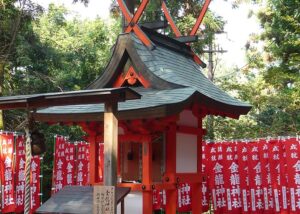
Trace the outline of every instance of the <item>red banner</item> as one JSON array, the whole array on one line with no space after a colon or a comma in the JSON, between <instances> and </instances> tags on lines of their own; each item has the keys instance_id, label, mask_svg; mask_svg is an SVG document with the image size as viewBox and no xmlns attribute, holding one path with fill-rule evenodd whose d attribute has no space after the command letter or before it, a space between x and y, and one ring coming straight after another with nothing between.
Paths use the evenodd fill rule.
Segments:
<instances>
[{"instance_id":1,"label":"red banner","mask_svg":"<svg viewBox=\"0 0 300 214\"><path fill-rule=\"evenodd\" d=\"M203 197L202 199L203 211L207 211L209 207L210 194L215 214L216 213L300 213L300 143L296 138L291 139L271 140L262 140L250 142L244 142L230 143L226 142L218 143L209 143L203 145L202 162L202 173L207 176L202 183L202 189ZM66 182L71 185L72 177L72 170L76 167L76 185L87 185L89 182L89 144L84 142L77 143L75 160L71 160L72 145L67 146L67 150L64 146L64 155L66 159L64 167L65 171L69 171L69 175L61 173L63 176L62 183ZM185 182L178 185L178 194L177 207L179 212L187 212L191 211L192 204L191 191L191 186ZM153 190L153 210L163 209L166 201L164 191ZM103 164L104 166L103 144L99 144L99 170L100 181L103 177Z\"/></svg>"},{"instance_id":2,"label":"red banner","mask_svg":"<svg viewBox=\"0 0 300 214\"><path fill-rule=\"evenodd\" d=\"M10 134L1 134L0 137L0 141L1 149L0 153L1 161L1 169L2 199L2 213L7 213L16 211L15 210L15 204L14 183L13 157L14 143L14 137L12 133L8 133Z\"/></svg>"},{"instance_id":3,"label":"red banner","mask_svg":"<svg viewBox=\"0 0 300 214\"><path fill-rule=\"evenodd\" d=\"M273 140L269 141L269 151L270 171L272 180L272 184L274 203L274 211L275 213L279 213L282 211L287 211L286 195L286 187L284 183L285 183L285 176L283 170L284 168L282 167L283 163L283 155L281 142L277 140ZM281 199L286 199L284 200Z\"/></svg>"},{"instance_id":4,"label":"red banner","mask_svg":"<svg viewBox=\"0 0 300 214\"><path fill-rule=\"evenodd\" d=\"M178 188L178 192L177 197L178 195L177 206L178 206L177 208L178 212L187 212L191 211L192 207L192 206L191 187L188 183L181 183Z\"/></svg>"},{"instance_id":5,"label":"red banner","mask_svg":"<svg viewBox=\"0 0 300 214\"><path fill-rule=\"evenodd\" d=\"M83 186L88 184L89 182L89 144L85 142L79 142L77 145L77 161L76 184L77 185Z\"/></svg>"},{"instance_id":6,"label":"red banner","mask_svg":"<svg viewBox=\"0 0 300 214\"><path fill-rule=\"evenodd\" d=\"M25 140L24 136L17 136L16 139L16 169L15 179L16 193L16 207L15 212L18 213L23 212L24 208L24 203L25 183Z\"/></svg>"},{"instance_id":7,"label":"red banner","mask_svg":"<svg viewBox=\"0 0 300 214\"><path fill-rule=\"evenodd\" d=\"M153 192L153 210L160 210L165 208L166 202L166 194L164 190L158 190L154 189Z\"/></svg>"},{"instance_id":8,"label":"red banner","mask_svg":"<svg viewBox=\"0 0 300 214\"><path fill-rule=\"evenodd\" d=\"M246 144L247 143L237 143L237 151L239 168L240 180L240 185L241 191L240 189L241 196L242 213L250 213L250 200L251 202L249 183L249 176L248 157L248 148Z\"/></svg>"},{"instance_id":9,"label":"red banner","mask_svg":"<svg viewBox=\"0 0 300 214\"><path fill-rule=\"evenodd\" d=\"M54 157L53 176L53 184L52 193L55 193L62 189L65 184L66 181L64 181L64 170L66 169L65 152L66 145L66 141L65 137L61 136L56 136L55 141Z\"/></svg>"},{"instance_id":10,"label":"red banner","mask_svg":"<svg viewBox=\"0 0 300 214\"><path fill-rule=\"evenodd\" d=\"M65 160L66 170L64 173L64 183L67 185L75 185L75 148L75 144L68 142L66 143L65 152Z\"/></svg>"},{"instance_id":11,"label":"red banner","mask_svg":"<svg viewBox=\"0 0 300 214\"><path fill-rule=\"evenodd\" d=\"M273 213L274 211L274 204L272 186L272 180L270 168L269 153L269 144L266 140L262 139L257 142L257 144L259 153L259 157L261 164L262 187L263 193L264 213L268 214L269 213Z\"/></svg>"},{"instance_id":12,"label":"red banner","mask_svg":"<svg viewBox=\"0 0 300 214\"><path fill-rule=\"evenodd\" d=\"M249 183L250 193L251 203L250 201L251 206L250 206L252 213L262 213L264 209L263 187L262 184L262 170L261 163L259 155L258 146L256 142L249 142L251 143L247 143L248 151L248 157L249 177Z\"/></svg>"},{"instance_id":13,"label":"red banner","mask_svg":"<svg viewBox=\"0 0 300 214\"><path fill-rule=\"evenodd\" d=\"M224 169L224 174L223 172L224 178L224 184L226 199L227 205L227 209L229 213L240 213L241 211L241 207L240 180L239 167L238 163L237 146L235 143L229 143L225 142L227 143L222 143L223 151L223 161L222 161Z\"/></svg>"},{"instance_id":14,"label":"red banner","mask_svg":"<svg viewBox=\"0 0 300 214\"><path fill-rule=\"evenodd\" d=\"M209 188L211 191L212 198L213 204L213 206L215 213L223 213L228 210L225 208L227 207L225 194L224 181L224 177L223 156L223 149L222 144L209 143L208 145L207 143L207 154L209 158L208 159L208 173L207 171L208 177Z\"/></svg>"},{"instance_id":15,"label":"red banner","mask_svg":"<svg viewBox=\"0 0 300 214\"><path fill-rule=\"evenodd\" d=\"M209 193L207 179L208 179L207 174L208 160L207 149L206 144L207 143L203 142L202 147L202 173L203 177L202 184L202 210L203 212L207 212L209 209L209 201L210 203L209 195L210 197Z\"/></svg>"},{"instance_id":16,"label":"red banner","mask_svg":"<svg viewBox=\"0 0 300 214\"><path fill-rule=\"evenodd\" d=\"M284 142L286 150L286 159L288 187L289 191L290 205L289 212L294 214L295 213L300 213L300 142L295 137Z\"/></svg>"},{"instance_id":17,"label":"red banner","mask_svg":"<svg viewBox=\"0 0 300 214\"><path fill-rule=\"evenodd\" d=\"M30 180L31 192L31 213L34 213L36 209L40 207L41 203L40 198L41 187L40 186L40 170L41 164L40 157L38 156L33 156L31 160L31 176Z\"/></svg>"}]
</instances>

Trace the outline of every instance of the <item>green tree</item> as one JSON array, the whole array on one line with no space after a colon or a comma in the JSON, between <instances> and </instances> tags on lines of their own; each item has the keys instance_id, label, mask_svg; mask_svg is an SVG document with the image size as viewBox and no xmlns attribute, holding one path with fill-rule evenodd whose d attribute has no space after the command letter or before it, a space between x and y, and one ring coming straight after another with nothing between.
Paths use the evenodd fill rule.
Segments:
<instances>
[{"instance_id":1,"label":"green tree","mask_svg":"<svg viewBox=\"0 0 300 214\"><path fill-rule=\"evenodd\" d=\"M225 137L241 138L292 135L299 134L300 130L300 60L300 2L296 0L283 1L273 0L267 0L265 6L261 9L257 15L263 29L262 33L258 35L253 35L250 41L247 45L247 50L248 64L241 70L234 72L226 78L222 78L221 85L228 90L240 98L249 102L253 105L253 108L247 116L243 116L239 121L218 118L217 134L223 133ZM260 44L264 44L262 49Z\"/></svg>"},{"instance_id":2,"label":"green tree","mask_svg":"<svg viewBox=\"0 0 300 214\"><path fill-rule=\"evenodd\" d=\"M58 6L51 4L47 12L42 13L38 16L22 29L22 33L18 34L16 39L15 48L7 68L9 75L6 79L6 86L7 94L27 94L48 92L83 89L102 72L109 58L111 51L110 51L118 33L117 28L117 24L112 19L109 24L98 18L94 20L81 20L80 17L71 18L67 18L68 13L67 9L62 6ZM53 136L58 133L66 136L70 136L72 140L80 140L84 134L79 127L53 126L49 126L46 124L39 124L39 130L45 134L47 141L47 151L44 156L44 162L43 169L44 175L43 180L44 200L46 200L50 195L53 152ZM6 124L9 129L14 130L24 119L24 112L18 111L11 111L6 114Z\"/></svg>"},{"instance_id":3,"label":"green tree","mask_svg":"<svg viewBox=\"0 0 300 214\"><path fill-rule=\"evenodd\" d=\"M16 44L18 37L20 33L41 10L39 6L33 3L29 0L2 0L0 3L0 96L6 93L5 90L5 84L6 76L10 74L8 72L9 70L10 62L16 50ZM3 115L1 110L0 113L0 129L3 129Z\"/></svg>"}]
</instances>

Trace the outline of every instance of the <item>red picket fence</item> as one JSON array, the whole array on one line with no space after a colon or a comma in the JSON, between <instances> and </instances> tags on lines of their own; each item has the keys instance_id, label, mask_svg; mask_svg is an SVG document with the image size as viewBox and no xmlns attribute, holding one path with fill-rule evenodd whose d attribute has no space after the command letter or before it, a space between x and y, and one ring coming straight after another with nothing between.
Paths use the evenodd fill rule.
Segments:
<instances>
[{"instance_id":1,"label":"red picket fence","mask_svg":"<svg viewBox=\"0 0 300 214\"><path fill-rule=\"evenodd\" d=\"M264 139L246 142L227 142L203 143L202 150L202 168L203 174L207 176L202 185L202 194L203 192L202 204L204 212L209 210L211 204L215 213L300 213L300 141L295 138L281 138L283 139L269 140ZM71 144L63 137L56 137L54 176L54 191L56 191L65 185L70 185L74 182L78 185L85 185L89 183L88 174L88 167L82 167L88 164L88 157L89 145L85 143ZM191 185L184 183L178 184L178 191L177 210L180 212L187 212L191 211L191 203L200 203L191 197ZM166 196L165 191L161 191L153 190L153 210L164 209L166 201ZM99 175L103 176L103 144L100 144L99 157L100 164L99 171ZM76 147L68 152L75 160L68 158L66 149ZM68 182L68 178L73 180Z\"/></svg>"},{"instance_id":2,"label":"red picket fence","mask_svg":"<svg viewBox=\"0 0 300 214\"><path fill-rule=\"evenodd\" d=\"M23 135L14 135L13 133L1 132L0 135L0 161L1 184L1 213L9 213L13 212L18 213L22 213L24 210L25 177L25 140ZM33 156L31 163L31 176L30 180L31 188L31 214L40 206L41 202L40 198L41 194L40 178L41 174L40 168L41 162L41 158L38 156Z\"/></svg>"}]
</instances>

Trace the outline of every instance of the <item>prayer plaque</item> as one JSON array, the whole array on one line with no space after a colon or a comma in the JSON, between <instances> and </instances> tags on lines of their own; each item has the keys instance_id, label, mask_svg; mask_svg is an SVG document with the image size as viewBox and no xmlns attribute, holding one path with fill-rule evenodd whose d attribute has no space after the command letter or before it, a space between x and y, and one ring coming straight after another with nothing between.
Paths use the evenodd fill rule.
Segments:
<instances>
[{"instance_id":1,"label":"prayer plaque","mask_svg":"<svg viewBox=\"0 0 300 214\"><path fill-rule=\"evenodd\" d=\"M115 187L113 186L94 186L93 197L93 214L115 214L116 201L115 200Z\"/></svg>"}]
</instances>

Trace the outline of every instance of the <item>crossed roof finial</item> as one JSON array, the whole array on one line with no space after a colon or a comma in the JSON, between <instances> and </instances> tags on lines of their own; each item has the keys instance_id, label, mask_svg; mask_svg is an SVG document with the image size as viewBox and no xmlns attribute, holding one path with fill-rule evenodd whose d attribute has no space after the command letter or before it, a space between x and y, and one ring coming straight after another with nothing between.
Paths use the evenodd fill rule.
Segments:
<instances>
[{"instance_id":1,"label":"crossed roof finial","mask_svg":"<svg viewBox=\"0 0 300 214\"><path fill-rule=\"evenodd\" d=\"M127 21L128 25L123 32L128 33L133 31L142 42L148 47L152 49L154 46L150 39L147 36L142 30L138 24L140 18L147 6L150 1L151 0L142 0L136 11L132 14L131 13L128 8L124 0L117 0L117 1L126 21ZM167 20L176 37L181 37L182 35L171 16L166 4L165 0L162 0L162 4L161 8L164 13ZM205 2L201 10L196 22L191 31L189 35L191 36L195 36L201 24L206 13L211 0L205 0ZM195 61L200 64L204 64L203 63L199 58L199 57L195 55L194 58Z\"/></svg>"}]
</instances>

